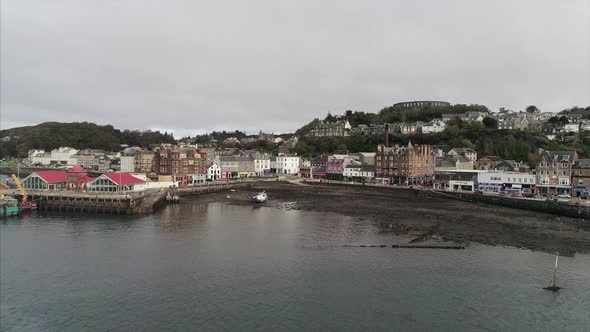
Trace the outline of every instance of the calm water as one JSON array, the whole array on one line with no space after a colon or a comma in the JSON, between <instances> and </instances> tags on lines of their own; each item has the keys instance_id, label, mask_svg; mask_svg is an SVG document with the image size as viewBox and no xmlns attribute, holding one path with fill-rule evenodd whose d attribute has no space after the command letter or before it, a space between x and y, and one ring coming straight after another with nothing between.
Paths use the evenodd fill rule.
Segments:
<instances>
[{"instance_id":1,"label":"calm water","mask_svg":"<svg viewBox=\"0 0 590 332\"><path fill-rule=\"evenodd\" d=\"M488 330L517 331L533 330L554 331L562 330L581 331L590 329L590 255L560 258L560 283L565 289L557 295L540 289L549 282L554 259L553 255L516 249L470 245L467 250L424 250L377 248L341 248L343 244L402 243L407 240L382 232L373 225L340 215L226 205L222 203L201 203L196 200L168 207L156 215L134 218L112 217L34 217L7 220L0 226L1 328L7 331L47 330L56 331L108 330L112 331L215 330L326 331L363 330L436 330L459 331Z\"/></svg>"}]
</instances>

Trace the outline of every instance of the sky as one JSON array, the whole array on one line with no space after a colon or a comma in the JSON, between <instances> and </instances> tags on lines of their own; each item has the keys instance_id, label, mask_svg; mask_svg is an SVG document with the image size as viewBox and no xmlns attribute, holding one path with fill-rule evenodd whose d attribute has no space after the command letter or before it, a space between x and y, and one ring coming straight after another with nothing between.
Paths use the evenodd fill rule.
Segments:
<instances>
[{"instance_id":1,"label":"sky","mask_svg":"<svg viewBox=\"0 0 590 332\"><path fill-rule=\"evenodd\" d=\"M494 110L503 107L520 110L533 103L543 111L556 112L569 107L590 105L590 0L521 0L517 1L439 0L398 1L306 0L288 1L266 0L193 1L107 0L2 0L0 7L0 125L2 129L51 121L69 122L86 121L130 129L157 129L171 131L178 137L220 130L264 131L277 133L292 132L313 119L350 110L374 112L400 101L421 100L444 100L452 103L483 104Z\"/></svg>"}]
</instances>

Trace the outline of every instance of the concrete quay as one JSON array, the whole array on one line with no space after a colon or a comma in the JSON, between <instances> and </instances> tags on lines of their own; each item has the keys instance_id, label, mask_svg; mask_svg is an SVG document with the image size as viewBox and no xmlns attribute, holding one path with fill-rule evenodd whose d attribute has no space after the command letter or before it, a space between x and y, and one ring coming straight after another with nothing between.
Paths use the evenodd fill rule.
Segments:
<instances>
[{"instance_id":1,"label":"concrete quay","mask_svg":"<svg viewBox=\"0 0 590 332\"><path fill-rule=\"evenodd\" d=\"M150 189L139 192L117 193L102 193L71 191L28 191L29 201L36 201L38 211L55 211L63 213L100 214L139 215L152 213L166 204L165 198L168 193L182 197L226 190L233 188L246 187L263 182L276 181L276 179L255 179L253 180L243 180L228 182L210 182L188 187L180 187L161 189ZM7 195L19 195L17 190L11 189L3 193Z\"/></svg>"}]
</instances>

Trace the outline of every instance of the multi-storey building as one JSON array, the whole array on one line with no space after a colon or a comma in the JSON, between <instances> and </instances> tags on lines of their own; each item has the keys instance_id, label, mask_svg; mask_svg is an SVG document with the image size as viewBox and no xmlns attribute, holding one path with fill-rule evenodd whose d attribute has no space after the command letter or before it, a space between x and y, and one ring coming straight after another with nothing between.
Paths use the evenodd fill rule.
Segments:
<instances>
[{"instance_id":1,"label":"multi-storey building","mask_svg":"<svg viewBox=\"0 0 590 332\"><path fill-rule=\"evenodd\" d=\"M363 165L370 165L374 166L375 162L375 157L376 153L374 152L357 152L356 155L359 162Z\"/></svg>"},{"instance_id":2,"label":"multi-storey building","mask_svg":"<svg viewBox=\"0 0 590 332\"><path fill-rule=\"evenodd\" d=\"M576 162L575 162L572 168L572 180L573 196L580 197L586 192L590 192L590 159L580 159Z\"/></svg>"},{"instance_id":3,"label":"multi-storey building","mask_svg":"<svg viewBox=\"0 0 590 332\"><path fill-rule=\"evenodd\" d=\"M443 131L446 129L447 125L442 119L433 119L433 120L429 122L422 125L421 129L422 133L426 134L433 133L438 133Z\"/></svg>"},{"instance_id":4,"label":"multi-storey building","mask_svg":"<svg viewBox=\"0 0 590 332\"><path fill-rule=\"evenodd\" d=\"M209 180L214 180L216 181L221 179L221 167L218 165L220 164L219 160L216 160L207 165L207 174L206 179Z\"/></svg>"},{"instance_id":5,"label":"multi-storey building","mask_svg":"<svg viewBox=\"0 0 590 332\"><path fill-rule=\"evenodd\" d=\"M483 192L492 193L500 193L504 190L509 189L513 190L515 193L522 194L523 190L527 190L534 191L535 187L536 178L534 174L518 172L490 171L488 172L482 172L478 173L478 189Z\"/></svg>"},{"instance_id":6,"label":"multi-storey building","mask_svg":"<svg viewBox=\"0 0 590 332\"><path fill-rule=\"evenodd\" d=\"M321 137L328 136L349 136L351 128L350 123L346 120L338 120L334 122L322 122L314 128L309 132L309 136Z\"/></svg>"},{"instance_id":7,"label":"multi-storey building","mask_svg":"<svg viewBox=\"0 0 590 332\"><path fill-rule=\"evenodd\" d=\"M332 180L343 180L344 175L344 171L348 165L354 164L359 165L360 167L361 163L354 160L350 156L346 155L334 155L328 157L326 164L326 178Z\"/></svg>"},{"instance_id":8,"label":"multi-storey building","mask_svg":"<svg viewBox=\"0 0 590 332\"><path fill-rule=\"evenodd\" d=\"M477 152L474 150L470 148L460 147L456 148L452 148L447 154L447 155L452 156L462 156L466 158L466 159L475 163L477 160Z\"/></svg>"},{"instance_id":9,"label":"multi-storey building","mask_svg":"<svg viewBox=\"0 0 590 332\"><path fill-rule=\"evenodd\" d=\"M121 156L120 159L120 171L123 172L133 173L135 170L135 161L134 163L135 157L133 156Z\"/></svg>"},{"instance_id":10,"label":"multi-storey building","mask_svg":"<svg viewBox=\"0 0 590 332\"><path fill-rule=\"evenodd\" d=\"M475 164L475 169L480 170L485 170L490 171L488 170L505 171L512 171L513 169L512 165L511 165L501 158L497 156L484 156L478 160Z\"/></svg>"},{"instance_id":11,"label":"multi-storey building","mask_svg":"<svg viewBox=\"0 0 590 332\"><path fill-rule=\"evenodd\" d=\"M436 170L474 170L474 163L462 155L447 155L442 158L436 158Z\"/></svg>"},{"instance_id":12,"label":"multi-storey building","mask_svg":"<svg viewBox=\"0 0 590 332\"><path fill-rule=\"evenodd\" d=\"M36 165L45 165L43 166L52 165L68 165L72 166L77 164L76 154L78 150L68 147L62 147L53 150L49 153L47 153L43 150L33 150L29 151L29 163Z\"/></svg>"},{"instance_id":13,"label":"multi-storey building","mask_svg":"<svg viewBox=\"0 0 590 332\"><path fill-rule=\"evenodd\" d=\"M95 169L95 165L97 165L97 161L98 159L96 154L92 153L86 153L86 151L82 151L76 156L77 158L77 164L85 169Z\"/></svg>"},{"instance_id":14,"label":"multi-storey building","mask_svg":"<svg viewBox=\"0 0 590 332\"><path fill-rule=\"evenodd\" d=\"M350 164L344 168L343 175L344 179L349 179L355 181L362 181L360 182L368 181L372 181L374 177L374 165L362 165L357 163L355 164Z\"/></svg>"},{"instance_id":15,"label":"multi-storey building","mask_svg":"<svg viewBox=\"0 0 590 332\"><path fill-rule=\"evenodd\" d=\"M152 151L147 151L143 150L135 153L134 157L134 171L140 173L147 173L151 172L153 168L154 152Z\"/></svg>"},{"instance_id":16,"label":"multi-storey building","mask_svg":"<svg viewBox=\"0 0 590 332\"><path fill-rule=\"evenodd\" d=\"M526 113L521 112L517 113L508 114L497 117L498 125L498 129L507 129L524 130L529 128L529 121L527 117Z\"/></svg>"},{"instance_id":17,"label":"multi-storey building","mask_svg":"<svg viewBox=\"0 0 590 332\"><path fill-rule=\"evenodd\" d=\"M229 175L230 178L234 178L247 177L256 175L255 168L255 162L253 157L249 156L242 156L235 155L231 156L219 156L221 172Z\"/></svg>"},{"instance_id":18,"label":"multi-storey building","mask_svg":"<svg viewBox=\"0 0 590 332\"><path fill-rule=\"evenodd\" d=\"M199 151L195 148L189 148L183 149L175 147L176 148L156 148L154 151L154 159L153 168L155 173L159 175L195 174L205 174L205 164L204 151Z\"/></svg>"},{"instance_id":19,"label":"multi-storey building","mask_svg":"<svg viewBox=\"0 0 590 332\"><path fill-rule=\"evenodd\" d=\"M281 155L276 157L276 174L298 174L300 166L300 157L296 155Z\"/></svg>"},{"instance_id":20,"label":"multi-storey building","mask_svg":"<svg viewBox=\"0 0 590 332\"><path fill-rule=\"evenodd\" d=\"M263 176L269 173L270 173L271 169L270 162L270 154L256 152L256 153L251 154L251 156L254 161L254 171L257 176Z\"/></svg>"},{"instance_id":21,"label":"multi-storey building","mask_svg":"<svg viewBox=\"0 0 590 332\"><path fill-rule=\"evenodd\" d=\"M435 170L435 155L431 145L412 145L410 141L407 146L401 146L387 147L384 145L378 145L375 160L375 176L394 183L403 184L420 184L431 180Z\"/></svg>"},{"instance_id":22,"label":"multi-storey building","mask_svg":"<svg viewBox=\"0 0 590 332\"><path fill-rule=\"evenodd\" d=\"M553 197L560 194L569 194L571 191L571 187L572 167L578 159L578 154L574 151L551 151L539 149L538 153L539 157L536 168L537 184L537 194L541 196Z\"/></svg>"}]
</instances>

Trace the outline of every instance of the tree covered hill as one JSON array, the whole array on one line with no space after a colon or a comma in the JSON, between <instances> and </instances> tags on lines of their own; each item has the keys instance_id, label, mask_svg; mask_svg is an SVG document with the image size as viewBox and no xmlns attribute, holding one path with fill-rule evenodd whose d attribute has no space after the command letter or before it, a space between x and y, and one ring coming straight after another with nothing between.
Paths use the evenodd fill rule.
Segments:
<instances>
[{"instance_id":1,"label":"tree covered hill","mask_svg":"<svg viewBox=\"0 0 590 332\"><path fill-rule=\"evenodd\" d=\"M480 156L487 155L495 155L505 159L510 159L535 163L535 158L534 154L539 147L552 150L576 150L582 158L590 156L590 139L585 135L581 133L576 136L572 142L564 143L551 141L538 133L516 130L502 130L486 128L482 123L471 123L456 121L449 126L446 130L440 133L407 135L390 135L390 144L406 144L410 141L415 144L446 145L453 147L467 147L476 149ZM314 156L324 153L331 153L342 150L348 150L352 152L375 152L377 144L381 144L385 141L383 135L353 135L345 137L310 137L306 136L301 138L295 150L298 154L306 156Z\"/></svg>"},{"instance_id":2,"label":"tree covered hill","mask_svg":"<svg viewBox=\"0 0 590 332\"><path fill-rule=\"evenodd\" d=\"M0 137L11 137L10 140L0 142L0 158L20 156L25 158L29 149L40 149L49 150L64 146L68 146L80 149L87 148L109 150L119 150L122 143L132 146L148 147L153 144L164 143L175 143L176 141L171 134L154 131L122 130L116 129L111 125L99 125L87 122L77 123L44 122L38 125L7 129L0 131Z\"/></svg>"},{"instance_id":3,"label":"tree covered hill","mask_svg":"<svg viewBox=\"0 0 590 332\"><path fill-rule=\"evenodd\" d=\"M378 113L365 112L346 110L343 116L334 116L330 112L322 121L332 122L339 118L348 120L351 126L355 127L362 124L364 125L390 123L397 122L413 122L417 121L428 122L435 118L441 118L443 114L462 114L470 112L490 112L486 106L475 104L470 105L460 104L446 106L425 106L413 108L396 108L392 106L381 109ZM321 122L322 120L316 118L296 131L296 135L303 136Z\"/></svg>"}]
</instances>

